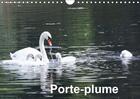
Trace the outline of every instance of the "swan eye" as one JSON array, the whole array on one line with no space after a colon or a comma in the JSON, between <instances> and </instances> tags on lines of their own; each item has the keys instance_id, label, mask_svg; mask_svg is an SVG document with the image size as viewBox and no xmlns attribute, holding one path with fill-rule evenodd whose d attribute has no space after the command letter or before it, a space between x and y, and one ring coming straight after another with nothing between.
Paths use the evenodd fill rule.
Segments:
<instances>
[{"instance_id":1,"label":"swan eye","mask_svg":"<svg viewBox=\"0 0 140 99\"><path fill-rule=\"evenodd\" d=\"M51 38L52 37L48 37L49 41Z\"/></svg>"},{"instance_id":2,"label":"swan eye","mask_svg":"<svg viewBox=\"0 0 140 99\"><path fill-rule=\"evenodd\" d=\"M42 57L40 57L40 60L42 60Z\"/></svg>"},{"instance_id":3,"label":"swan eye","mask_svg":"<svg viewBox=\"0 0 140 99\"><path fill-rule=\"evenodd\" d=\"M34 59L34 56L32 54L28 54L26 60L28 60L30 58Z\"/></svg>"},{"instance_id":4,"label":"swan eye","mask_svg":"<svg viewBox=\"0 0 140 99\"><path fill-rule=\"evenodd\" d=\"M32 55L33 60L34 58L34 56Z\"/></svg>"},{"instance_id":5,"label":"swan eye","mask_svg":"<svg viewBox=\"0 0 140 99\"><path fill-rule=\"evenodd\" d=\"M42 60L42 56L40 55L36 55L36 59L35 57L36 61L37 59Z\"/></svg>"},{"instance_id":6,"label":"swan eye","mask_svg":"<svg viewBox=\"0 0 140 99\"><path fill-rule=\"evenodd\" d=\"M42 60L42 56L40 55L39 54L39 59Z\"/></svg>"}]
</instances>

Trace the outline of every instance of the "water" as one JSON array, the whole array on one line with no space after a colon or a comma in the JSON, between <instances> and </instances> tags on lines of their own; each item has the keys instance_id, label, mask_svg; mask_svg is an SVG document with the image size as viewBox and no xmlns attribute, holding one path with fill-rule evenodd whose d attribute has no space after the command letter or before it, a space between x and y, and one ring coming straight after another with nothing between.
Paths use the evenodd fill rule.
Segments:
<instances>
[{"instance_id":1,"label":"water","mask_svg":"<svg viewBox=\"0 0 140 99\"><path fill-rule=\"evenodd\" d=\"M71 55L76 57L77 61L75 65L66 66L65 64L62 68L47 68L43 66L29 66L29 67L14 65L8 65L0 64L0 98L5 99L29 99L42 99L49 98L58 99L56 98L65 99L70 98L77 99L81 98L83 99L87 98L92 99L139 99L140 95L140 85L139 81L140 79L139 72L140 68L139 67L140 63L139 59L140 51L139 41L140 36L139 32L140 20L140 15L139 10L140 8L138 4L117 4L119 5L111 4L105 4L89 5L91 4L84 5L80 4L78 5L68 6L65 4L52 5L42 4L1 4L0 7L0 60L5 60L10 59L9 53L27 47L31 47L38 48L38 43L40 34L44 31L48 31L52 34L53 40L53 44L54 48L52 49L53 53L57 52L61 52L63 57ZM91 86L92 84L100 86L115 86L119 87L119 93L114 95L115 94L110 94L106 95L102 94L99 95L95 94L90 94L85 97L83 93L77 94L60 94L56 92L54 94L50 94L50 86L52 83L56 84L60 86L68 86L70 85L82 87L87 86ZM125 49L131 51L135 56L129 64L124 64L119 57L120 52Z\"/></svg>"}]
</instances>

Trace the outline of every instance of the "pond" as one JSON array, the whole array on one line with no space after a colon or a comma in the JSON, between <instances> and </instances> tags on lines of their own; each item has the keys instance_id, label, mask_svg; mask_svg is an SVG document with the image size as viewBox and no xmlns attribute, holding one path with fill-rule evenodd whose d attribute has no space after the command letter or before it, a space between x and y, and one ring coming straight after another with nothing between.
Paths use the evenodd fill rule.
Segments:
<instances>
[{"instance_id":1,"label":"pond","mask_svg":"<svg viewBox=\"0 0 140 99\"><path fill-rule=\"evenodd\" d=\"M29 47L38 48L39 44L39 38L40 34L44 31L49 31L52 36L52 42L53 46L52 53L60 52L64 56L72 56L76 57L76 63L72 65L62 65L62 68L48 68L44 66L20 66L15 64L13 65L8 65L0 63L0 98L5 99L44 99L48 98L55 99L59 98L70 99L83 99L87 98L90 99L139 99L140 95L140 74L140 66L140 45L139 47L140 37L140 14L139 12L140 8L139 4L75 4L70 6L66 4L38 4L0 4L0 60L6 60L10 59L10 52L14 52L23 48ZM77 86L82 88L86 86L96 85L97 86L116 86L120 89L118 94L88 94L86 97L83 93L75 94L61 94L55 91L52 95L50 92L50 84L55 84L59 86L71 86L69 85ZM125 64L119 57L121 51L126 49L133 53L134 57L129 64Z\"/></svg>"}]
</instances>

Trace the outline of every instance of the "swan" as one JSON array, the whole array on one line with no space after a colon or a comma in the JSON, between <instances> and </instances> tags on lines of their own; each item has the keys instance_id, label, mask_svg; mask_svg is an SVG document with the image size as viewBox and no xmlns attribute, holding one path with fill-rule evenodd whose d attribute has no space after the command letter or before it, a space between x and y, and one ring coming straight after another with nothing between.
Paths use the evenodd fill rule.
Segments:
<instances>
[{"instance_id":1,"label":"swan","mask_svg":"<svg viewBox=\"0 0 140 99\"><path fill-rule=\"evenodd\" d=\"M3 59L2 64L10 64L8 65L12 64L23 65L46 65L46 63L42 61L42 55L40 54L38 54L34 56L34 55L30 53L30 54L27 55L26 60L20 61L22 60L4 60Z\"/></svg>"},{"instance_id":2,"label":"swan","mask_svg":"<svg viewBox=\"0 0 140 99\"><path fill-rule=\"evenodd\" d=\"M133 56L133 54L127 50L123 50L120 55L121 58L132 58Z\"/></svg>"},{"instance_id":3,"label":"swan","mask_svg":"<svg viewBox=\"0 0 140 99\"><path fill-rule=\"evenodd\" d=\"M42 61L42 55L41 54L37 54L34 58L35 63L36 62L38 62Z\"/></svg>"},{"instance_id":4,"label":"swan","mask_svg":"<svg viewBox=\"0 0 140 99\"><path fill-rule=\"evenodd\" d=\"M76 57L72 56L62 57L60 53L56 53L56 56L55 54L57 61L58 62L59 62L63 64L74 64L76 61Z\"/></svg>"},{"instance_id":5,"label":"swan","mask_svg":"<svg viewBox=\"0 0 140 99\"><path fill-rule=\"evenodd\" d=\"M32 54L28 54L26 58L26 60L21 61L23 60L4 60L3 59L2 64L10 64L8 65L12 64L23 65L33 65L37 62L39 62L39 59L41 61L39 56L41 55L39 54L35 56Z\"/></svg>"},{"instance_id":6,"label":"swan","mask_svg":"<svg viewBox=\"0 0 140 99\"><path fill-rule=\"evenodd\" d=\"M34 61L35 57L34 58L33 54L28 54L26 58L27 61Z\"/></svg>"},{"instance_id":7,"label":"swan","mask_svg":"<svg viewBox=\"0 0 140 99\"><path fill-rule=\"evenodd\" d=\"M3 59L2 64L13 64L22 65L29 64L29 65L33 63L34 61L35 63L35 58L33 54L28 54L26 58L27 59L22 61L20 60L4 60Z\"/></svg>"},{"instance_id":8,"label":"swan","mask_svg":"<svg viewBox=\"0 0 140 99\"><path fill-rule=\"evenodd\" d=\"M12 54L11 52L10 54L10 58L11 56L12 60L22 61L26 61L28 59L26 59L29 54L32 54L33 56L40 55L42 56L42 61L46 63L49 63L49 59L48 59L45 49L44 44L45 38L48 42L49 46L52 46L51 40L52 38L51 34L47 31L44 31L40 36L39 43L40 51L37 50L37 49L29 47L28 48L24 48L20 50L19 50Z\"/></svg>"},{"instance_id":9,"label":"swan","mask_svg":"<svg viewBox=\"0 0 140 99\"><path fill-rule=\"evenodd\" d=\"M131 64L132 59L133 55L130 51L126 50L123 50L120 55L121 60L123 65L128 66L126 65Z\"/></svg>"}]
</instances>

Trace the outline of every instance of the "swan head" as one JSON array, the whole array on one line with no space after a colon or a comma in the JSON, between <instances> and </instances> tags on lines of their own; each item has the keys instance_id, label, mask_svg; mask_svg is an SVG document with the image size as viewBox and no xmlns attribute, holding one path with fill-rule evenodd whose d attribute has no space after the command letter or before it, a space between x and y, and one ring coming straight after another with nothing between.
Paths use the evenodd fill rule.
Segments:
<instances>
[{"instance_id":1,"label":"swan head","mask_svg":"<svg viewBox=\"0 0 140 99\"><path fill-rule=\"evenodd\" d=\"M38 54L35 56L35 62L40 61L42 61L42 55Z\"/></svg>"},{"instance_id":2,"label":"swan head","mask_svg":"<svg viewBox=\"0 0 140 99\"><path fill-rule=\"evenodd\" d=\"M60 61L62 60L62 57L60 53L56 53L56 55L55 55L57 60Z\"/></svg>"},{"instance_id":3,"label":"swan head","mask_svg":"<svg viewBox=\"0 0 140 99\"><path fill-rule=\"evenodd\" d=\"M47 31L45 31L40 35L47 40L50 47L51 45L52 47L52 42L51 41L52 37L50 33Z\"/></svg>"},{"instance_id":4,"label":"swan head","mask_svg":"<svg viewBox=\"0 0 140 99\"><path fill-rule=\"evenodd\" d=\"M31 61L30 60L34 61L35 58L33 54L28 54L26 58L27 61Z\"/></svg>"},{"instance_id":5,"label":"swan head","mask_svg":"<svg viewBox=\"0 0 140 99\"><path fill-rule=\"evenodd\" d=\"M127 50L123 50L120 55L121 58L132 58L133 56L133 54Z\"/></svg>"}]
</instances>

